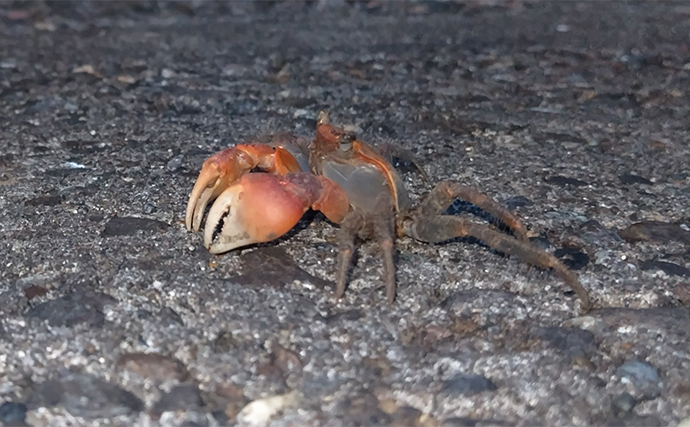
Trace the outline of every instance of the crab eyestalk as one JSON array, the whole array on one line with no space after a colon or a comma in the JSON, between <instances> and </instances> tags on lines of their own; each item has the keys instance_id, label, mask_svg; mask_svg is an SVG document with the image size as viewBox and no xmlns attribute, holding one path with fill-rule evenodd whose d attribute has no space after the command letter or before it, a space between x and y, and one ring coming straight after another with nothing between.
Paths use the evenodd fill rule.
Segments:
<instances>
[{"instance_id":1,"label":"crab eyestalk","mask_svg":"<svg viewBox=\"0 0 690 427\"><path fill-rule=\"evenodd\" d=\"M329 220L338 223L342 221L349 209L349 201L344 191L336 184L326 178L305 173L297 173L281 176L264 173L253 173L242 176L240 180L226 189L217 199L210 210L204 231L204 244L211 253L221 253L252 244L272 241L286 233L295 226L307 209L311 208L322 211Z\"/></svg>"}]
</instances>

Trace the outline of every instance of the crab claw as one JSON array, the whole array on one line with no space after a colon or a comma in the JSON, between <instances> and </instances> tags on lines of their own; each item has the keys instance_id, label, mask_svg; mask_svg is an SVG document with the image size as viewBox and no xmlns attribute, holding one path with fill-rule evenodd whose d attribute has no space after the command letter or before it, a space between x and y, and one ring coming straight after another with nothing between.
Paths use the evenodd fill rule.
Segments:
<instances>
[{"instance_id":1,"label":"crab claw","mask_svg":"<svg viewBox=\"0 0 690 427\"><path fill-rule=\"evenodd\" d=\"M219 195L228 185L231 178L230 174L224 173L221 164L213 156L203 163L202 169L196 181L187 205L185 220L185 224L188 230L198 231L200 227L205 209L209 202Z\"/></svg>"},{"instance_id":2,"label":"crab claw","mask_svg":"<svg viewBox=\"0 0 690 427\"><path fill-rule=\"evenodd\" d=\"M290 147L275 146L264 144L242 144L221 151L208 158L204 163L201 171L196 181L188 202L185 217L185 223L188 230L199 231L205 210L210 202L217 197L229 186L246 173L257 167L271 173L283 174L300 171L301 167L299 162L289 150Z\"/></svg>"},{"instance_id":3,"label":"crab claw","mask_svg":"<svg viewBox=\"0 0 690 427\"><path fill-rule=\"evenodd\" d=\"M243 176L235 183L230 185L216 200L210 210L204 231L204 243L209 252L216 254L251 244L271 241L283 235L296 225L306 210L313 208L321 211L334 222L341 222L349 210L349 202L345 193L337 184L325 178L305 173L296 173L283 176L264 173L251 173Z\"/></svg>"}]
</instances>

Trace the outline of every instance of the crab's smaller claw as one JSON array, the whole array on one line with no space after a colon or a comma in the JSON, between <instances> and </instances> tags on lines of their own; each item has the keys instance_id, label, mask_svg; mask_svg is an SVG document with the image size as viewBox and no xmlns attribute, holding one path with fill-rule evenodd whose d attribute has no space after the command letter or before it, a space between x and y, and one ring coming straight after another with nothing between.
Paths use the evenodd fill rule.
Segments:
<instances>
[{"instance_id":1,"label":"crab's smaller claw","mask_svg":"<svg viewBox=\"0 0 690 427\"><path fill-rule=\"evenodd\" d=\"M296 225L306 210L310 208L323 212L329 220L338 223L342 221L349 209L349 202L347 196L341 187L326 178L306 173L295 173L282 176L264 173L245 174L235 183L222 192L210 210L204 231L204 244L211 253L220 253L251 244L271 241L283 235Z\"/></svg>"},{"instance_id":2,"label":"crab's smaller claw","mask_svg":"<svg viewBox=\"0 0 690 427\"><path fill-rule=\"evenodd\" d=\"M301 170L299 163L288 150L282 147L263 144L242 144L221 151L208 158L203 164L201 171L196 181L188 202L185 219L185 223L188 230L199 231L205 210L210 202L217 197L227 188L246 173L257 167L271 173L284 174Z\"/></svg>"}]
</instances>

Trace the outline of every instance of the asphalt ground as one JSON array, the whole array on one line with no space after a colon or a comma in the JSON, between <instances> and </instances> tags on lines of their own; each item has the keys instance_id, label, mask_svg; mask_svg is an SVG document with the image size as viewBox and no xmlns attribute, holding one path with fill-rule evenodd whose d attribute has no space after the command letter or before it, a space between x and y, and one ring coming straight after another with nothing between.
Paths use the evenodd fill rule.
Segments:
<instances>
[{"instance_id":1,"label":"asphalt ground","mask_svg":"<svg viewBox=\"0 0 690 427\"><path fill-rule=\"evenodd\" d=\"M486 426L491 425L677 425L690 417L690 203L689 148L690 8L683 2L354 2L165 3L167 2L5 2L0 5L0 397L0 423L37 426L88 425L358 425ZM183 221L187 199L202 162L215 151L256 135L284 130L310 137L321 109L370 143L396 142L413 154L433 181L456 180L478 188L514 211L530 229L534 244L561 257L589 291L596 308L586 315L560 278L463 238L432 246L403 238L397 242L398 298L392 307L385 302L378 247L366 242L359 248L344 300L332 302L338 229L318 214L307 214L294 231L275 242L216 256L204 250L201 234L186 232ZM431 188L405 161L397 162L414 201ZM455 203L450 212L487 223L487 215L464 203Z\"/></svg>"}]
</instances>

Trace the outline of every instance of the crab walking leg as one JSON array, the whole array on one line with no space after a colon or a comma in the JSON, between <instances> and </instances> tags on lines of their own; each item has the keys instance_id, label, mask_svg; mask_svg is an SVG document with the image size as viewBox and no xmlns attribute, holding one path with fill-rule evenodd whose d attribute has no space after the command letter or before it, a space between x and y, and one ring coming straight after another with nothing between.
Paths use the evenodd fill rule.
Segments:
<instances>
[{"instance_id":1,"label":"crab walking leg","mask_svg":"<svg viewBox=\"0 0 690 427\"><path fill-rule=\"evenodd\" d=\"M268 172L284 175L290 172L300 172L301 169L296 159L285 149L281 147L274 147L264 144L244 144L228 148L217 153L207 159L203 164L202 169L196 181L188 202L185 218L185 223L188 230L199 231L206 206L231 184L238 180L241 176L255 168L259 168Z\"/></svg>"},{"instance_id":2,"label":"crab walking leg","mask_svg":"<svg viewBox=\"0 0 690 427\"><path fill-rule=\"evenodd\" d=\"M341 222L349 211L349 201L344 191L336 184L326 178L306 173L295 173L282 176L265 173L244 174L240 179L222 192L210 210L204 231L204 244L211 253L220 253L251 244L271 241L283 235L296 225L306 210L310 208L321 211L330 221Z\"/></svg>"},{"instance_id":3,"label":"crab walking leg","mask_svg":"<svg viewBox=\"0 0 690 427\"><path fill-rule=\"evenodd\" d=\"M360 233L364 226L364 218L360 210L352 210L344 219L340 224L338 256L337 264L335 301L338 301L344 294L347 282L349 269L355 248L355 236Z\"/></svg>"},{"instance_id":4,"label":"crab walking leg","mask_svg":"<svg viewBox=\"0 0 690 427\"><path fill-rule=\"evenodd\" d=\"M554 256L539 249L527 242L521 241L511 236L500 233L483 224L476 224L459 217L443 215L432 218L424 218L406 226L406 232L409 236L424 242L436 243L448 240L455 237L463 237L470 236L476 238L491 248L507 254L517 256L527 263L546 269L552 268L578 296L585 312L591 308L590 300L588 292L579 282L576 276Z\"/></svg>"},{"instance_id":5,"label":"crab walking leg","mask_svg":"<svg viewBox=\"0 0 690 427\"><path fill-rule=\"evenodd\" d=\"M389 196L385 194L377 198L374 212L366 213L359 209L355 208L347 215L340 225L335 300L337 301L343 296L347 283L349 269L355 248L355 237L367 238L371 237L375 238L381 249L384 267L384 278L386 285L386 292L389 303L394 303L396 289L394 255L395 249L394 242L395 238L394 209Z\"/></svg>"},{"instance_id":6,"label":"crab walking leg","mask_svg":"<svg viewBox=\"0 0 690 427\"><path fill-rule=\"evenodd\" d=\"M394 257L395 248L394 243L395 236L393 216L393 206L389 203L383 203L379 200L378 210L380 210L374 218L373 228L376 239L380 246L382 253L384 265L384 271L386 286L386 293L389 304L393 303L395 299L396 293L395 268Z\"/></svg>"},{"instance_id":7,"label":"crab walking leg","mask_svg":"<svg viewBox=\"0 0 690 427\"><path fill-rule=\"evenodd\" d=\"M448 181L437 184L421 203L417 210L421 216L432 217L442 214L451 204L456 199L460 199L471 203L495 217L513 230L517 237L521 240L527 240L527 232L519 219L515 216L505 207L486 195L471 187L462 185L456 182L449 182Z\"/></svg>"}]
</instances>

